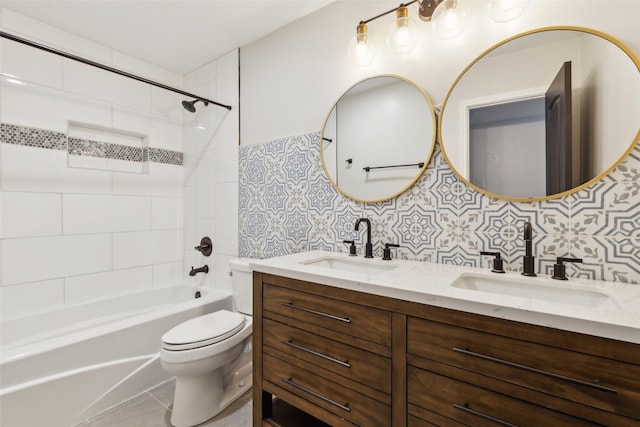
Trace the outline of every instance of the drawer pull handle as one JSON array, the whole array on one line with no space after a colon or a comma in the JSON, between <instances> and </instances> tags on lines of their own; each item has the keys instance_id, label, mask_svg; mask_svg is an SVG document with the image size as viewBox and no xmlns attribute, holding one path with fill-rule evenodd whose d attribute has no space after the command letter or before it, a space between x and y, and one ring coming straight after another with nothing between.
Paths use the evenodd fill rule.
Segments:
<instances>
[{"instance_id":1,"label":"drawer pull handle","mask_svg":"<svg viewBox=\"0 0 640 427\"><path fill-rule=\"evenodd\" d=\"M453 351L464 354L505 365L521 369L531 372L570 382L589 387L605 392L617 394L617 390L609 387L601 386L599 380L593 383L557 374L543 370L497 358L468 350L454 347Z\"/></svg>"},{"instance_id":2,"label":"drawer pull handle","mask_svg":"<svg viewBox=\"0 0 640 427\"><path fill-rule=\"evenodd\" d=\"M296 349L297 349L335 363L350 369L351 365L348 361L343 361L324 354L310 349L295 343L291 340L286 340L281 342Z\"/></svg>"},{"instance_id":3,"label":"drawer pull handle","mask_svg":"<svg viewBox=\"0 0 640 427\"><path fill-rule=\"evenodd\" d=\"M294 387L312 395L343 410L348 412L352 412L347 403L343 405L332 400L320 394L301 385L296 383L290 378L282 378L281 380L286 383Z\"/></svg>"},{"instance_id":4,"label":"drawer pull handle","mask_svg":"<svg viewBox=\"0 0 640 427\"><path fill-rule=\"evenodd\" d=\"M322 312L295 305L291 303L282 303L282 305L291 308L299 310L304 312L313 314L332 319L333 320L337 320L346 323L351 323L351 320L348 318L341 317Z\"/></svg>"},{"instance_id":5,"label":"drawer pull handle","mask_svg":"<svg viewBox=\"0 0 640 427\"><path fill-rule=\"evenodd\" d=\"M507 422L489 415L483 413L469 408L467 403L463 404L465 405L453 404L454 408L458 409L476 416L483 418L508 427L518 427L515 425Z\"/></svg>"}]
</instances>

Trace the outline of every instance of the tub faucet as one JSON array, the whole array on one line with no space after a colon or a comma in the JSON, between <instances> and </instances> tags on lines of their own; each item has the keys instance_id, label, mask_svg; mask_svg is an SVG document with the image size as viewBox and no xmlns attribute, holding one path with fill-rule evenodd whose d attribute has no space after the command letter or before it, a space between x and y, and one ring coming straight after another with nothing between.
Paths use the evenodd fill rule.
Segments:
<instances>
[{"instance_id":1,"label":"tub faucet","mask_svg":"<svg viewBox=\"0 0 640 427\"><path fill-rule=\"evenodd\" d=\"M208 265L204 265L203 267L197 268L191 267L191 271L189 272L189 276L193 276L192 277L199 273L207 273L209 272L209 268Z\"/></svg>"},{"instance_id":2,"label":"tub faucet","mask_svg":"<svg viewBox=\"0 0 640 427\"><path fill-rule=\"evenodd\" d=\"M522 275L532 277L536 277L535 268L535 258L532 254L532 226L530 222L525 222L524 227L525 254L523 257L523 270Z\"/></svg>"},{"instance_id":3,"label":"tub faucet","mask_svg":"<svg viewBox=\"0 0 640 427\"><path fill-rule=\"evenodd\" d=\"M355 226L355 231L359 231L359 227L361 222L363 222L367 224L367 238L365 246L365 258L373 258L372 252L371 233L371 224L368 218L361 218L356 221Z\"/></svg>"}]
</instances>

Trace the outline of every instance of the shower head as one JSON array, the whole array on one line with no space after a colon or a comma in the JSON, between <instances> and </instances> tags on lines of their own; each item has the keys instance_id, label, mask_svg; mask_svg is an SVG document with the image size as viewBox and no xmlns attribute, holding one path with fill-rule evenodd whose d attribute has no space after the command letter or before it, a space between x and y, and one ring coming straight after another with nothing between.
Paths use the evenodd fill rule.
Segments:
<instances>
[{"instance_id":1,"label":"shower head","mask_svg":"<svg viewBox=\"0 0 640 427\"><path fill-rule=\"evenodd\" d=\"M208 102L199 100L200 99L195 99L197 100L189 101L182 101L182 106L188 111L192 113L196 112L195 104L200 101L204 103L205 106L208 106Z\"/></svg>"}]
</instances>

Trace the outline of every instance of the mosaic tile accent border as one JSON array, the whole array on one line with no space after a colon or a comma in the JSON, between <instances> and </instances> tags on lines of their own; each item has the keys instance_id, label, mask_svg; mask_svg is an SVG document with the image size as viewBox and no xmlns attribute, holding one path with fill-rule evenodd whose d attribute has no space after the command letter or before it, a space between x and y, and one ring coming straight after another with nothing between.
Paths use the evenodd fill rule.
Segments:
<instances>
[{"instance_id":1,"label":"mosaic tile accent border","mask_svg":"<svg viewBox=\"0 0 640 427\"><path fill-rule=\"evenodd\" d=\"M482 250L502 252L506 269L520 271L525 248L522 236L524 222L531 221L534 232L534 250L537 272L551 275L556 256L583 258L584 264L567 265L568 276L640 284L640 144L630 156L603 180L574 194L550 201L530 203L508 202L488 197L468 187L451 171L438 146L423 176L409 189L395 199L380 203L360 203L344 197L334 189L324 175L319 158L319 133L310 133L239 148L239 256L265 258L316 249L345 252L348 248L341 241L355 239L360 253L364 242L364 233L356 234L353 228L356 218L366 217L371 220L375 256L381 256L384 243L398 243L402 247L394 251L399 258L457 265L489 267L490 259L479 254Z\"/></svg>"},{"instance_id":2,"label":"mosaic tile accent border","mask_svg":"<svg viewBox=\"0 0 640 427\"><path fill-rule=\"evenodd\" d=\"M0 142L39 148L59 150L68 150L69 154L83 156L138 162L148 161L157 163L177 165L183 165L183 152L157 148L142 148L85 139L69 137L64 133L2 123L0 123Z\"/></svg>"}]
</instances>

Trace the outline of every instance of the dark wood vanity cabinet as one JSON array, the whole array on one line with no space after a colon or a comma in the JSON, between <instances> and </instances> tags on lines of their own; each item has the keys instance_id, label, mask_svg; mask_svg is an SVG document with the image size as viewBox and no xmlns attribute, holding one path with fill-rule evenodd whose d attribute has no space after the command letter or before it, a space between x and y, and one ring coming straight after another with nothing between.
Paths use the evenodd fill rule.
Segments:
<instances>
[{"instance_id":1,"label":"dark wood vanity cabinet","mask_svg":"<svg viewBox=\"0 0 640 427\"><path fill-rule=\"evenodd\" d=\"M332 426L510 426L640 426L640 345L623 342L388 298L261 273L254 273L254 426L280 425L271 412L273 395Z\"/></svg>"}]
</instances>

